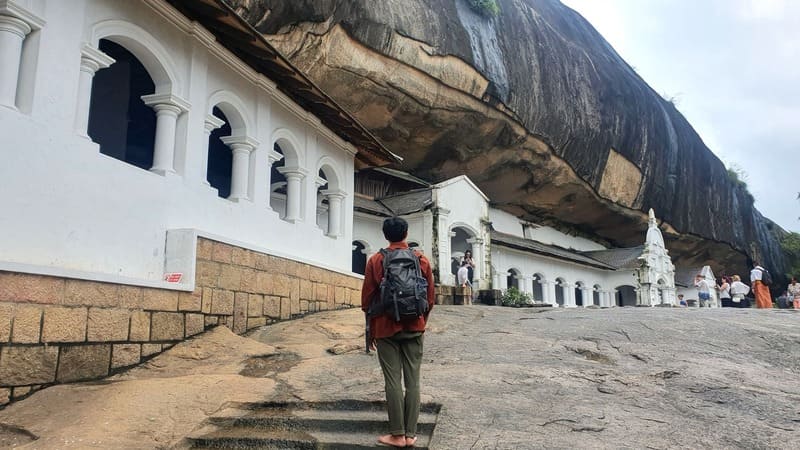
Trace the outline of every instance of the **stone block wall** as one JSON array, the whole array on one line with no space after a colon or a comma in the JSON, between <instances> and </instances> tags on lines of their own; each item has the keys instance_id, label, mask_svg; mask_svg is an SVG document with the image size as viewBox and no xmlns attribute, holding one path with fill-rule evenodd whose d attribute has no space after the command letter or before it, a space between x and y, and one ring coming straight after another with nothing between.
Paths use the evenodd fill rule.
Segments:
<instances>
[{"instance_id":1,"label":"stone block wall","mask_svg":"<svg viewBox=\"0 0 800 450\"><path fill-rule=\"evenodd\" d=\"M0 271L0 405L23 397L47 385L100 378L143 361L187 338L203 332L208 327L224 325L239 333L280 320L286 320L306 313L360 305L361 279L291 260L205 239L199 237L197 246L196 285L194 292L187 292Z\"/></svg>"}]
</instances>

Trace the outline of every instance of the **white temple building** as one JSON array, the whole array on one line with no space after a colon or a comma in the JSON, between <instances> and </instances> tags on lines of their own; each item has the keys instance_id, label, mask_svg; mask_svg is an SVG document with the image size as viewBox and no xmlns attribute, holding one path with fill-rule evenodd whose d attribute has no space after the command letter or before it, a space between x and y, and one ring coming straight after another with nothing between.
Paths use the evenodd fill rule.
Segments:
<instances>
[{"instance_id":1,"label":"white temple building","mask_svg":"<svg viewBox=\"0 0 800 450\"><path fill-rule=\"evenodd\" d=\"M468 177L462 176L431 185L410 175L386 169L369 169L356 174L356 191L353 233L353 272L362 270L367 257L385 245L381 232L381 222L384 217L398 215L409 221L409 244L417 247L434 261L436 282L444 286L454 286L459 261L467 250L471 251L476 264L473 285L483 291L502 291L514 287L531 296L534 302L566 307L596 307L675 305L676 301L675 271L653 211L649 212L649 227L642 246L631 248L607 248L591 240L520 219L491 205L490 200Z\"/></svg>"}]
</instances>

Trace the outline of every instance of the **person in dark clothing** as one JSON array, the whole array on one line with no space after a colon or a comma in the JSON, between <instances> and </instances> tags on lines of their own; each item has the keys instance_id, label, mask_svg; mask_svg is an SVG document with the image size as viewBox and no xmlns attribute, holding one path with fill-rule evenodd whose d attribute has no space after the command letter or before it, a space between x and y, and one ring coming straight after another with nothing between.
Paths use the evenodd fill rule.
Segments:
<instances>
[{"instance_id":1,"label":"person in dark clothing","mask_svg":"<svg viewBox=\"0 0 800 450\"><path fill-rule=\"evenodd\" d=\"M392 317L385 315L377 315L369 318L370 331L372 335L372 348L377 350L384 378L390 433L379 437L378 443L398 447L413 447L417 439L416 432L420 406L420 369L423 351L423 336L428 316L434 304L434 281L430 263L426 257L419 252L415 252L419 260L421 273L428 283L427 289L428 311L422 316L397 322ZM383 254L379 252L369 258L366 266L362 291L362 310L367 313L371 304L380 298L380 286L383 276ZM383 234L389 243L388 250L409 248L406 242L408 224L404 219L396 217L384 219Z\"/></svg>"}]
</instances>

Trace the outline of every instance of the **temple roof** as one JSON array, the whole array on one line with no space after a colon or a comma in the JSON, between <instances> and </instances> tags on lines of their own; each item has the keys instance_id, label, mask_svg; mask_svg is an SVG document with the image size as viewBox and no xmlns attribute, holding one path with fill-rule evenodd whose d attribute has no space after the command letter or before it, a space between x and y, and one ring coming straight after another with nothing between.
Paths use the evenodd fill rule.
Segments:
<instances>
[{"instance_id":1,"label":"temple roof","mask_svg":"<svg viewBox=\"0 0 800 450\"><path fill-rule=\"evenodd\" d=\"M416 190L394 195L381 198L377 200L384 206L397 215L403 215L410 214L428 209L433 203L432 188L424 188Z\"/></svg>"},{"instance_id":2,"label":"temple roof","mask_svg":"<svg viewBox=\"0 0 800 450\"><path fill-rule=\"evenodd\" d=\"M491 233L491 242L498 245L528 252L542 255L607 270L616 270L617 267L587 256L575 251L541 243L533 240L527 239L504 233L493 231Z\"/></svg>"},{"instance_id":3,"label":"temple roof","mask_svg":"<svg viewBox=\"0 0 800 450\"><path fill-rule=\"evenodd\" d=\"M599 261L619 269L633 269L639 267L639 262L637 258L642 255L645 246L636 246L638 247L612 249L595 251L581 252L583 255Z\"/></svg>"},{"instance_id":4,"label":"temple roof","mask_svg":"<svg viewBox=\"0 0 800 450\"><path fill-rule=\"evenodd\" d=\"M255 70L275 82L278 89L303 108L318 117L325 126L356 148L356 167L382 166L400 161L402 159L388 150L363 126L349 113L324 92L268 42L263 35L240 16L227 4L222 0L166 0L188 18L198 22L212 33L219 43Z\"/></svg>"}]
</instances>

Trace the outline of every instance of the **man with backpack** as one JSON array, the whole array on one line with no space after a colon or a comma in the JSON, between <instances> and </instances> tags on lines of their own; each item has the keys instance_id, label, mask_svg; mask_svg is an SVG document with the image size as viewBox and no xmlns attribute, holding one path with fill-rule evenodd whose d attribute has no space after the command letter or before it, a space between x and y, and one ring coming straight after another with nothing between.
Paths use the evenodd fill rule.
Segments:
<instances>
[{"instance_id":1,"label":"man with backpack","mask_svg":"<svg viewBox=\"0 0 800 450\"><path fill-rule=\"evenodd\" d=\"M408 224L403 218L391 217L383 221L383 234L389 243L388 247L370 257L366 265L362 290L362 310L367 314L372 345L377 351L384 378L390 433L379 437L378 441L383 444L398 447L410 447L415 444L420 404L420 369L423 351L423 336L427 320L434 303L434 281L430 263L424 255L409 248L406 242ZM405 387L404 395L401 378Z\"/></svg>"},{"instance_id":2,"label":"man with backpack","mask_svg":"<svg viewBox=\"0 0 800 450\"><path fill-rule=\"evenodd\" d=\"M750 275L752 289L755 295L756 305L757 308L772 308L773 306L769 287L772 283L772 278L770 273L756 262L754 262Z\"/></svg>"}]
</instances>

